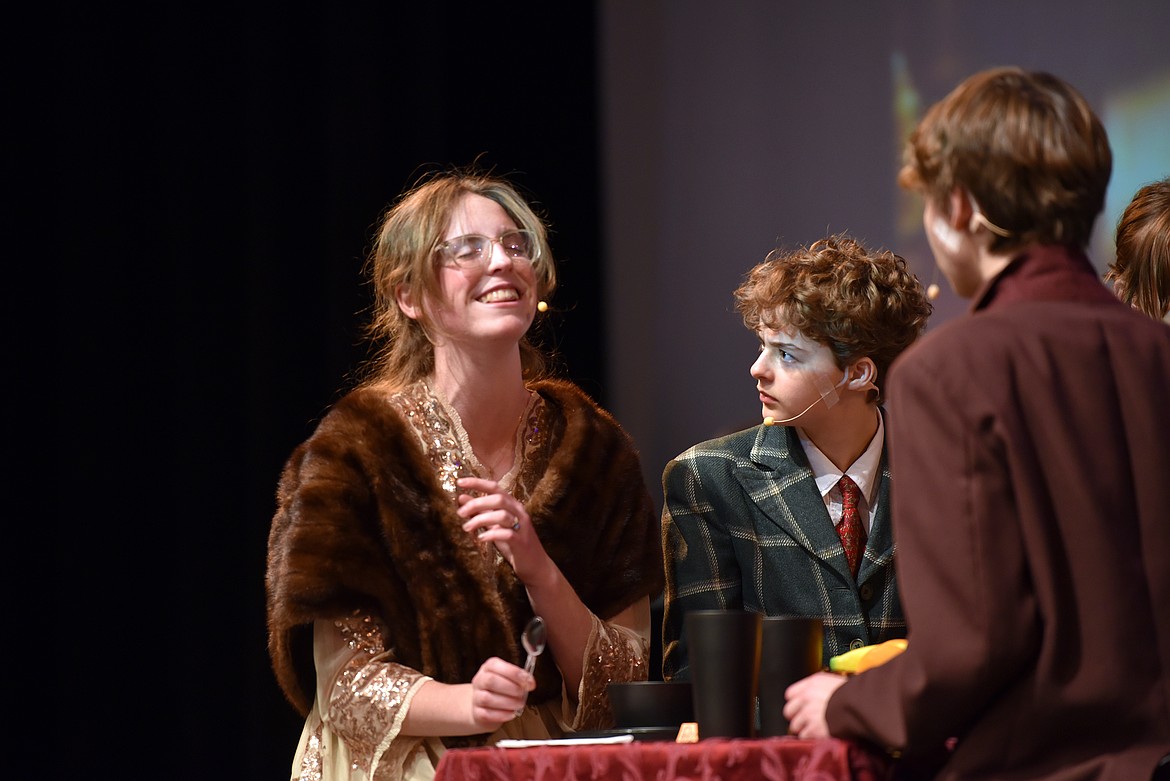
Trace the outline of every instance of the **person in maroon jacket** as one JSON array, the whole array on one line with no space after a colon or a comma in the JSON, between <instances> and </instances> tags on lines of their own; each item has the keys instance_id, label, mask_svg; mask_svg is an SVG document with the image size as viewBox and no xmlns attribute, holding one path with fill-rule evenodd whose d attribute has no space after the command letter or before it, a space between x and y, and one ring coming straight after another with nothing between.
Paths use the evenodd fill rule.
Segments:
<instances>
[{"instance_id":1,"label":"person in maroon jacket","mask_svg":"<svg viewBox=\"0 0 1170 781\"><path fill-rule=\"evenodd\" d=\"M899 477L892 513L902 596L909 629L907 650L883 665L848 678L821 672L789 687L785 712L800 737L833 736L875 744L938 779L1150 779L1170 744L1170 328L1122 303L1105 287L1084 252L1111 173L1111 153L1103 126L1078 91L1052 75L1005 67L975 74L929 110L909 140L899 182L925 197L924 224L937 263L958 295L972 299L970 314L930 332L893 364L889 381L891 471Z\"/></svg>"}]
</instances>

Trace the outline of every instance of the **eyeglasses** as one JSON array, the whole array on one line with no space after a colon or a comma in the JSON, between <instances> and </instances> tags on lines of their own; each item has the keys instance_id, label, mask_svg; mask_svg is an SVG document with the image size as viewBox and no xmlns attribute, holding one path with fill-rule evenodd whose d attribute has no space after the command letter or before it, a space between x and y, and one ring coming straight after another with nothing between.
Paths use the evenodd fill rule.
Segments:
<instances>
[{"instance_id":1,"label":"eyeglasses","mask_svg":"<svg viewBox=\"0 0 1170 781\"><path fill-rule=\"evenodd\" d=\"M493 238L477 234L469 234L453 238L437 245L436 250L445 260L463 268L468 268L484 264L490 261L493 243L498 243L509 258L516 261L532 262L538 250L534 234L530 230L518 229L504 232L500 236Z\"/></svg>"}]
</instances>

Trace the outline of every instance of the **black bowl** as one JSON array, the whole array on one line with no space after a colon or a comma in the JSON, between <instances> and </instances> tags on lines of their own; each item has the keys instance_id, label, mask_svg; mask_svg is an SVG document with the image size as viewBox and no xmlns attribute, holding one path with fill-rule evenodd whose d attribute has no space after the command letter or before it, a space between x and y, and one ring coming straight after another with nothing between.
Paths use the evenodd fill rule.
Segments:
<instances>
[{"instance_id":1,"label":"black bowl","mask_svg":"<svg viewBox=\"0 0 1170 781\"><path fill-rule=\"evenodd\" d=\"M615 726L619 728L662 727L676 727L684 723L694 722L691 683L687 681L675 682L652 681L609 683L608 692L615 719Z\"/></svg>"}]
</instances>

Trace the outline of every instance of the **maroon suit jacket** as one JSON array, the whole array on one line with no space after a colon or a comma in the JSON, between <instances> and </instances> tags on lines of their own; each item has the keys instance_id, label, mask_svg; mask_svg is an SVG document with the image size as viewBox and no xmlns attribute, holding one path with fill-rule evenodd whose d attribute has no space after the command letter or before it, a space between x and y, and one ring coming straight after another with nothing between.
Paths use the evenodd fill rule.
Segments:
<instances>
[{"instance_id":1,"label":"maroon suit jacket","mask_svg":"<svg viewBox=\"0 0 1170 781\"><path fill-rule=\"evenodd\" d=\"M931 754L950 736L959 739L938 774L939 779L1147 779L1170 745L1170 327L1123 305L1101 284L1086 257L1062 247L1035 247L1016 259L976 297L971 315L938 328L905 353L892 369L889 386L891 471L896 477L892 516L899 559L898 578L909 628L909 648L897 658L844 684L830 700L826 716L832 735L872 742L894 753Z\"/></svg>"}]
</instances>

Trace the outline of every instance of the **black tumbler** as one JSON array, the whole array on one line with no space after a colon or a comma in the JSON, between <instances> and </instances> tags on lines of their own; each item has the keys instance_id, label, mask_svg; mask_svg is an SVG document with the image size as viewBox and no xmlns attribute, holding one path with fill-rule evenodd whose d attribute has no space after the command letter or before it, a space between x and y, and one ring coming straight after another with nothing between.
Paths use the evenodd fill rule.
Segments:
<instances>
[{"instance_id":1,"label":"black tumbler","mask_svg":"<svg viewBox=\"0 0 1170 781\"><path fill-rule=\"evenodd\" d=\"M761 643L761 614L739 610L701 610L688 612L684 618L695 716L700 739L715 737L744 738L753 736Z\"/></svg>"},{"instance_id":2,"label":"black tumbler","mask_svg":"<svg viewBox=\"0 0 1170 781\"><path fill-rule=\"evenodd\" d=\"M785 689L791 684L820 670L822 665L823 639L823 623L820 618L779 616L763 618L761 628L762 643L759 679L759 736L782 736L788 734L789 724L782 711L785 703Z\"/></svg>"}]
</instances>

